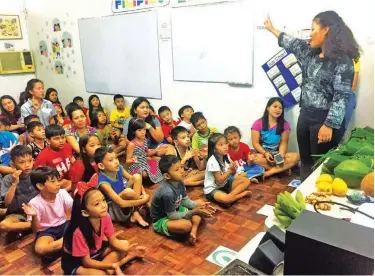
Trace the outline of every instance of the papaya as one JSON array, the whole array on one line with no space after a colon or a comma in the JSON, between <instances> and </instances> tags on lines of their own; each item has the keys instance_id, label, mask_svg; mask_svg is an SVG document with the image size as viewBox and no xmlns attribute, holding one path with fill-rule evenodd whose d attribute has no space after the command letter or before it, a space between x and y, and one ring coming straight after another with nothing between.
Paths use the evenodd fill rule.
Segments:
<instances>
[{"instance_id":1,"label":"papaya","mask_svg":"<svg viewBox=\"0 0 375 276\"><path fill-rule=\"evenodd\" d=\"M364 177L361 183L361 188L364 192L365 194L369 196L374 197L374 172L372 172L370 173Z\"/></svg>"},{"instance_id":2,"label":"papaya","mask_svg":"<svg viewBox=\"0 0 375 276\"><path fill-rule=\"evenodd\" d=\"M358 160L362 162L368 167L371 169L375 168L374 167L374 161L373 156L357 154L356 154L350 159L357 160Z\"/></svg>"},{"instance_id":3,"label":"papaya","mask_svg":"<svg viewBox=\"0 0 375 276\"><path fill-rule=\"evenodd\" d=\"M342 162L334 169L334 172L335 176L340 178L345 181L349 188L358 188L360 185L362 180L366 175L372 171L371 169L367 167L364 163L358 160L346 160Z\"/></svg>"},{"instance_id":4,"label":"papaya","mask_svg":"<svg viewBox=\"0 0 375 276\"><path fill-rule=\"evenodd\" d=\"M374 147L372 143L364 139L355 138L351 138L346 144L347 150L350 155L360 154L365 155L374 156Z\"/></svg>"},{"instance_id":5,"label":"papaya","mask_svg":"<svg viewBox=\"0 0 375 276\"><path fill-rule=\"evenodd\" d=\"M325 169L329 172L333 172L336 167L340 164L340 161L337 161L332 158L331 158L327 160L328 161L324 163Z\"/></svg>"},{"instance_id":6,"label":"papaya","mask_svg":"<svg viewBox=\"0 0 375 276\"><path fill-rule=\"evenodd\" d=\"M334 171L331 171L331 170L327 168L326 164L323 164L321 173L324 174L330 174Z\"/></svg>"},{"instance_id":7,"label":"papaya","mask_svg":"<svg viewBox=\"0 0 375 276\"><path fill-rule=\"evenodd\" d=\"M374 129L373 129L369 127L365 127L367 128L355 128L352 132L350 138L359 138L364 139L368 141L373 141L374 139Z\"/></svg>"}]
</instances>

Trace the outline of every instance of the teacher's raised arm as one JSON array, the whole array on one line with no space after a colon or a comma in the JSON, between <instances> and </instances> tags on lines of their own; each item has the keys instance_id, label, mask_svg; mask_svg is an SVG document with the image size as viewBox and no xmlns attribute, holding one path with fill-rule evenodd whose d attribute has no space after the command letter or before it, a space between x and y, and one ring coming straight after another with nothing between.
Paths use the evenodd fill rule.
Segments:
<instances>
[{"instance_id":1,"label":"teacher's raised arm","mask_svg":"<svg viewBox=\"0 0 375 276\"><path fill-rule=\"evenodd\" d=\"M358 61L360 54L359 47L350 29L335 11L325 11L316 15L312 21L310 37L309 41L294 38L276 29L268 17L265 21L265 28L278 38L279 45L294 54L301 63L303 80L301 87L302 92L300 113L297 125L297 137L301 162L301 180L305 180L310 173L315 161L312 156L326 153L333 148L337 147L345 132L344 116L352 93L352 87L354 72L353 61Z\"/></svg>"},{"instance_id":2,"label":"teacher's raised arm","mask_svg":"<svg viewBox=\"0 0 375 276\"><path fill-rule=\"evenodd\" d=\"M290 51L291 52L299 59L301 63L305 62L309 55L311 55L312 50L308 42L305 40L295 38L289 35L284 32L282 32L274 27L270 18L271 17L267 17L264 23L266 29L277 37L279 46Z\"/></svg>"}]
</instances>

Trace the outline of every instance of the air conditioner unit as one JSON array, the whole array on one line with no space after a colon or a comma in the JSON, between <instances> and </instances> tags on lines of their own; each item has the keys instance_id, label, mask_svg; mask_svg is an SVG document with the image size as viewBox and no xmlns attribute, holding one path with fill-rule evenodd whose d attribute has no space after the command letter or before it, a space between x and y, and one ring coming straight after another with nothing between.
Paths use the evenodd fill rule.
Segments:
<instances>
[{"instance_id":1,"label":"air conditioner unit","mask_svg":"<svg viewBox=\"0 0 375 276\"><path fill-rule=\"evenodd\" d=\"M7 52L0 52L0 74L4 75L6 74L29 73L35 72L35 68L33 59L32 54L30 51L9 51Z\"/></svg>"}]
</instances>

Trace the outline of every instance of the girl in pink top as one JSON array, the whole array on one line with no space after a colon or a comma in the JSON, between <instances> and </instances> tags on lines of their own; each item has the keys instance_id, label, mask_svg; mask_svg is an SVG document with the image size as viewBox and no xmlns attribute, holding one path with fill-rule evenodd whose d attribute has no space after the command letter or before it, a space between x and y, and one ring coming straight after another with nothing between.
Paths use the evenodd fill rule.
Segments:
<instances>
[{"instance_id":1,"label":"girl in pink top","mask_svg":"<svg viewBox=\"0 0 375 276\"><path fill-rule=\"evenodd\" d=\"M143 258L148 251L145 247L132 244L125 240L121 240L116 237L111 218L107 211L107 203L102 193L98 189L93 188L96 184L94 179L92 183L87 183L79 182L77 186L77 193L75 197L72 212L72 219L64 235L63 253L61 263L65 275L96 275L111 274L124 275L120 267L134 258ZM104 241L105 236L109 242Z\"/></svg>"}]
</instances>

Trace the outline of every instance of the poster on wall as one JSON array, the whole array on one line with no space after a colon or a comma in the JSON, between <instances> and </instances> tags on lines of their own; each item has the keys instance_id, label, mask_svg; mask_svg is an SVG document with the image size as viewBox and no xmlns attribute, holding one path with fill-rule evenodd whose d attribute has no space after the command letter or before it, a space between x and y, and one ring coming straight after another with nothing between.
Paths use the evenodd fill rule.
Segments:
<instances>
[{"instance_id":1,"label":"poster on wall","mask_svg":"<svg viewBox=\"0 0 375 276\"><path fill-rule=\"evenodd\" d=\"M70 33L68 32L64 32L62 36L61 43L62 41L62 45L64 49L67 48L72 48L73 46L72 41L72 37Z\"/></svg>"},{"instance_id":2,"label":"poster on wall","mask_svg":"<svg viewBox=\"0 0 375 276\"><path fill-rule=\"evenodd\" d=\"M48 50L47 43L43 40L39 42L39 49L40 55L44 57L48 57Z\"/></svg>"},{"instance_id":3,"label":"poster on wall","mask_svg":"<svg viewBox=\"0 0 375 276\"><path fill-rule=\"evenodd\" d=\"M285 106L288 108L293 106L299 102L301 95L302 74L302 70L301 63L297 59L293 53L291 53L287 50L283 49L266 62L262 67L275 89L278 95L284 100Z\"/></svg>"},{"instance_id":4,"label":"poster on wall","mask_svg":"<svg viewBox=\"0 0 375 276\"><path fill-rule=\"evenodd\" d=\"M147 9L157 7L165 6L169 4L170 0L112 0L112 12L115 13L130 11L130 10Z\"/></svg>"},{"instance_id":5,"label":"poster on wall","mask_svg":"<svg viewBox=\"0 0 375 276\"><path fill-rule=\"evenodd\" d=\"M56 58L60 58L61 56L61 47L59 42L56 38L54 39L53 39L51 43L53 56L54 60Z\"/></svg>"},{"instance_id":6,"label":"poster on wall","mask_svg":"<svg viewBox=\"0 0 375 276\"><path fill-rule=\"evenodd\" d=\"M62 76L64 73L63 65L60 61L56 61L55 64L55 73L59 75L61 74Z\"/></svg>"},{"instance_id":7,"label":"poster on wall","mask_svg":"<svg viewBox=\"0 0 375 276\"><path fill-rule=\"evenodd\" d=\"M22 39L22 34L19 16L17 15L0 15L0 40L21 39Z\"/></svg>"},{"instance_id":8,"label":"poster on wall","mask_svg":"<svg viewBox=\"0 0 375 276\"><path fill-rule=\"evenodd\" d=\"M52 23L53 25L53 32L60 32L61 30L61 24L59 19L57 18L55 18Z\"/></svg>"}]
</instances>

